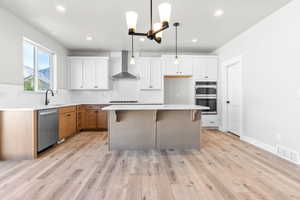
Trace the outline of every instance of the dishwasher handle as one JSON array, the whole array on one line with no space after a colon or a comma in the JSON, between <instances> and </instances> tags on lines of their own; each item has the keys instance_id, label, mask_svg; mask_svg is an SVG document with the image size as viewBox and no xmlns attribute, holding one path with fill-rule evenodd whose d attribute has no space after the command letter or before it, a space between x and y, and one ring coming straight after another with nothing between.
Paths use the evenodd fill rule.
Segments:
<instances>
[{"instance_id":1,"label":"dishwasher handle","mask_svg":"<svg viewBox=\"0 0 300 200\"><path fill-rule=\"evenodd\" d=\"M45 111L40 111L39 114L40 116L52 114L56 114L57 112L57 110L49 110Z\"/></svg>"}]
</instances>

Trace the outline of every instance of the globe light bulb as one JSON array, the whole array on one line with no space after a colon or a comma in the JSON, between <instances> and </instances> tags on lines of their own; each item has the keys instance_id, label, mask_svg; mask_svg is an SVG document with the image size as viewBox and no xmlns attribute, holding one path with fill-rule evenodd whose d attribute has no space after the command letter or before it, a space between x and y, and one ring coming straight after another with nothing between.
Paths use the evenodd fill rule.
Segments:
<instances>
[{"instance_id":1,"label":"globe light bulb","mask_svg":"<svg viewBox=\"0 0 300 200\"><path fill-rule=\"evenodd\" d=\"M134 57L131 57L130 62L131 65L135 65L135 61Z\"/></svg>"}]
</instances>

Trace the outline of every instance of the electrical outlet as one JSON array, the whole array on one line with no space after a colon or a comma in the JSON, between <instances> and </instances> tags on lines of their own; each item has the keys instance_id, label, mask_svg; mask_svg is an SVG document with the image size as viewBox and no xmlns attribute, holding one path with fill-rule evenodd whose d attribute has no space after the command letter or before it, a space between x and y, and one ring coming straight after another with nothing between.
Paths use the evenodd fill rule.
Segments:
<instances>
[{"instance_id":1,"label":"electrical outlet","mask_svg":"<svg viewBox=\"0 0 300 200\"><path fill-rule=\"evenodd\" d=\"M297 98L300 99L300 88L297 92Z\"/></svg>"}]
</instances>

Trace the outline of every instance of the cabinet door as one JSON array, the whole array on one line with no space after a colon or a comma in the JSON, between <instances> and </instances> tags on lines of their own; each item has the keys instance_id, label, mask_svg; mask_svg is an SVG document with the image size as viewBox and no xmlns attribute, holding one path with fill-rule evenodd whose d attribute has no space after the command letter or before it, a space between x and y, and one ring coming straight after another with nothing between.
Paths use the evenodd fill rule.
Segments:
<instances>
[{"instance_id":1,"label":"cabinet door","mask_svg":"<svg viewBox=\"0 0 300 200\"><path fill-rule=\"evenodd\" d=\"M76 134L76 112L69 112L71 113L66 113L68 116L68 137L72 136Z\"/></svg>"},{"instance_id":2,"label":"cabinet door","mask_svg":"<svg viewBox=\"0 0 300 200\"><path fill-rule=\"evenodd\" d=\"M107 113L105 111L99 110L98 109L97 116L97 128L100 129L107 129L107 122L108 124L107 119Z\"/></svg>"},{"instance_id":3,"label":"cabinet door","mask_svg":"<svg viewBox=\"0 0 300 200\"><path fill-rule=\"evenodd\" d=\"M85 128L88 129L93 129L97 128L97 110L86 110L85 113Z\"/></svg>"},{"instance_id":4,"label":"cabinet door","mask_svg":"<svg viewBox=\"0 0 300 200\"><path fill-rule=\"evenodd\" d=\"M185 57L185 56L180 59L179 70L179 74L181 75L192 76L193 74L193 59L190 57Z\"/></svg>"},{"instance_id":5,"label":"cabinet door","mask_svg":"<svg viewBox=\"0 0 300 200\"><path fill-rule=\"evenodd\" d=\"M167 57L163 57L164 74L165 76L174 75L179 75L178 69L179 67L179 65L174 64L175 60L174 56L165 56Z\"/></svg>"},{"instance_id":6,"label":"cabinet door","mask_svg":"<svg viewBox=\"0 0 300 200\"><path fill-rule=\"evenodd\" d=\"M153 89L160 90L162 87L162 72L161 59L160 59L154 58L156 59L151 59L150 70L150 88Z\"/></svg>"},{"instance_id":7,"label":"cabinet door","mask_svg":"<svg viewBox=\"0 0 300 200\"><path fill-rule=\"evenodd\" d=\"M83 89L83 61L79 59L71 59L69 60L70 78L70 89Z\"/></svg>"},{"instance_id":8,"label":"cabinet door","mask_svg":"<svg viewBox=\"0 0 300 200\"><path fill-rule=\"evenodd\" d=\"M204 59L202 58L194 58L193 61L193 76L195 80L205 80L206 68L205 70Z\"/></svg>"},{"instance_id":9,"label":"cabinet door","mask_svg":"<svg viewBox=\"0 0 300 200\"><path fill-rule=\"evenodd\" d=\"M208 58L204 59L204 63L206 71L204 78L205 80L210 81L217 81L218 77L218 59L213 57L214 58Z\"/></svg>"},{"instance_id":10,"label":"cabinet door","mask_svg":"<svg viewBox=\"0 0 300 200\"><path fill-rule=\"evenodd\" d=\"M83 69L83 83L84 89L94 89L95 87L95 61L91 60L84 60Z\"/></svg>"},{"instance_id":11,"label":"cabinet door","mask_svg":"<svg viewBox=\"0 0 300 200\"><path fill-rule=\"evenodd\" d=\"M109 89L109 73L108 60L106 59L98 59L100 60L95 60L95 84L94 88L97 89Z\"/></svg>"},{"instance_id":12,"label":"cabinet door","mask_svg":"<svg viewBox=\"0 0 300 200\"><path fill-rule=\"evenodd\" d=\"M59 115L59 139L63 139L71 136L75 134L76 132L76 112L70 112L68 113L63 113Z\"/></svg>"},{"instance_id":13,"label":"cabinet door","mask_svg":"<svg viewBox=\"0 0 300 200\"><path fill-rule=\"evenodd\" d=\"M150 60L147 58L139 58L137 61L138 67L140 70L140 89L145 90L150 89L151 81L150 77L151 75Z\"/></svg>"},{"instance_id":14,"label":"cabinet door","mask_svg":"<svg viewBox=\"0 0 300 200\"><path fill-rule=\"evenodd\" d=\"M67 137L68 133L67 134L68 130L67 123L67 119L64 113L62 114L60 114L59 117L59 139L63 139Z\"/></svg>"}]
</instances>

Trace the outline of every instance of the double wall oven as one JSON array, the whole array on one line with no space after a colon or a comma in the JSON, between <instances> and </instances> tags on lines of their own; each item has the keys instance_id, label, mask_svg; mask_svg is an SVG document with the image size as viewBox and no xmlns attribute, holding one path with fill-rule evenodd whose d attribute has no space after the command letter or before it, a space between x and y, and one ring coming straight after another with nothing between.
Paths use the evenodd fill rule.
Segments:
<instances>
[{"instance_id":1,"label":"double wall oven","mask_svg":"<svg viewBox=\"0 0 300 200\"><path fill-rule=\"evenodd\" d=\"M203 112L203 114L210 115L216 115L217 113L217 82L210 82L200 81L196 81L195 84L195 104L197 105L206 106L210 108L208 111Z\"/></svg>"}]
</instances>

